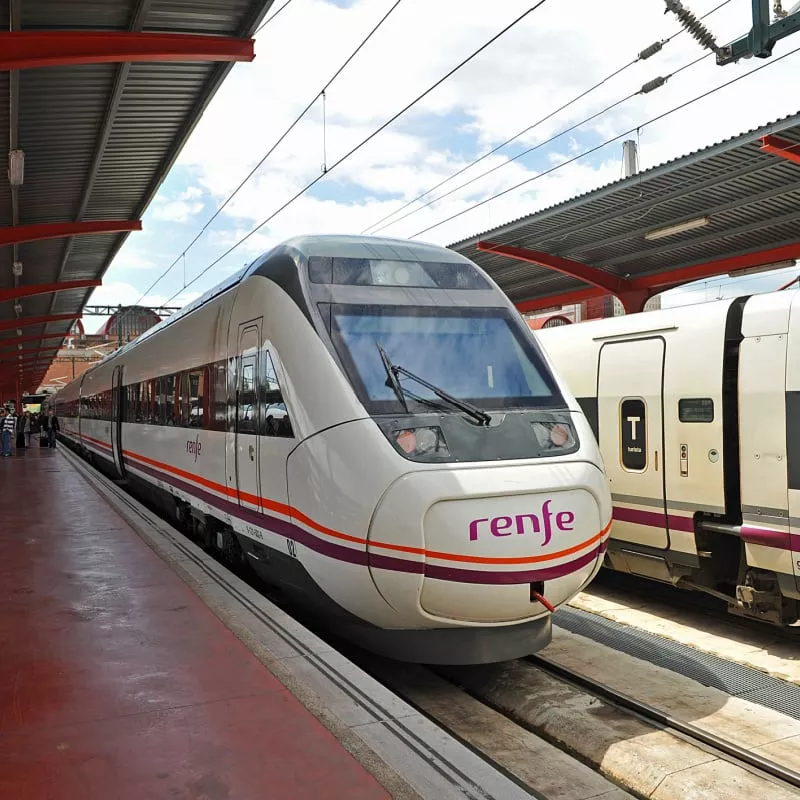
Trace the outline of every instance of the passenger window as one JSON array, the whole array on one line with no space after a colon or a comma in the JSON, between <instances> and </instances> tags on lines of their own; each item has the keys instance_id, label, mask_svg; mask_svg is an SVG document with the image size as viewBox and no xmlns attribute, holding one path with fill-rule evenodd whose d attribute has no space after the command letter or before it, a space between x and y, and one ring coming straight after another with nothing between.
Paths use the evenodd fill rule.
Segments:
<instances>
[{"instance_id":1,"label":"passenger window","mask_svg":"<svg viewBox=\"0 0 800 800\"><path fill-rule=\"evenodd\" d=\"M256 381L255 358L251 356L242 358L238 402L238 433L258 434L258 402Z\"/></svg>"},{"instance_id":2,"label":"passenger window","mask_svg":"<svg viewBox=\"0 0 800 800\"><path fill-rule=\"evenodd\" d=\"M183 371L177 377L178 390L176 400L176 424L182 426L188 426L189 422L189 373Z\"/></svg>"},{"instance_id":3,"label":"passenger window","mask_svg":"<svg viewBox=\"0 0 800 800\"><path fill-rule=\"evenodd\" d=\"M204 428L205 404L206 369L189 373L189 414L188 423L189 427Z\"/></svg>"},{"instance_id":4,"label":"passenger window","mask_svg":"<svg viewBox=\"0 0 800 800\"><path fill-rule=\"evenodd\" d=\"M623 400L620 405L620 437L622 466L629 471L644 472L647 467L647 441L646 408L645 402L638 398L629 398Z\"/></svg>"},{"instance_id":5,"label":"passenger window","mask_svg":"<svg viewBox=\"0 0 800 800\"><path fill-rule=\"evenodd\" d=\"M211 412L210 429L217 431L226 431L228 397L227 382L227 367L225 362L217 362L211 366Z\"/></svg>"},{"instance_id":6,"label":"passenger window","mask_svg":"<svg viewBox=\"0 0 800 800\"><path fill-rule=\"evenodd\" d=\"M679 421L686 423L711 423L714 419L714 406L713 399L709 398L687 398L679 400Z\"/></svg>"},{"instance_id":7,"label":"passenger window","mask_svg":"<svg viewBox=\"0 0 800 800\"><path fill-rule=\"evenodd\" d=\"M265 435L270 436L289 438L294 437L288 411L284 402L274 365L269 352L264 355L265 368L264 373L264 382L265 420L264 429Z\"/></svg>"}]
</instances>

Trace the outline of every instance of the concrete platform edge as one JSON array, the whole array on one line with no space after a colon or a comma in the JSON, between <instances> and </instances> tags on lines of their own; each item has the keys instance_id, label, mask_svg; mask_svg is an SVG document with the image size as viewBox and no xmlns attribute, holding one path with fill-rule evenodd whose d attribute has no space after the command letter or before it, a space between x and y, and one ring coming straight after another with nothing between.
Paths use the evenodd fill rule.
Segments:
<instances>
[{"instance_id":1,"label":"concrete platform edge","mask_svg":"<svg viewBox=\"0 0 800 800\"><path fill-rule=\"evenodd\" d=\"M474 798L478 800L529 798L537 794L522 786L394 694L230 572L158 516L63 447L58 451L111 506L152 550L158 554L287 689L335 736L345 749L396 798Z\"/></svg>"}]
</instances>

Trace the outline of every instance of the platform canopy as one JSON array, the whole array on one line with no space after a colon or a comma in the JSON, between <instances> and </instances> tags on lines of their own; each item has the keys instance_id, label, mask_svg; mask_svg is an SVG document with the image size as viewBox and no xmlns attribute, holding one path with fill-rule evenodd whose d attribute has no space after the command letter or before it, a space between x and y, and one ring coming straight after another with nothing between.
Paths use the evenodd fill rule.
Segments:
<instances>
[{"instance_id":1,"label":"platform canopy","mask_svg":"<svg viewBox=\"0 0 800 800\"><path fill-rule=\"evenodd\" d=\"M766 265L791 266L792 259L800 259L800 113L682 157L449 246L484 267L522 312L561 306L609 294L617 295L628 312L640 311L650 296L686 283L723 274L743 274Z\"/></svg>"},{"instance_id":2,"label":"platform canopy","mask_svg":"<svg viewBox=\"0 0 800 800\"><path fill-rule=\"evenodd\" d=\"M201 114L235 62L254 59L253 35L274 0L0 0L0 157L4 163L0 169L0 381L1 401L11 399L16 391L35 390L72 325L129 234L141 228L141 217L182 149Z\"/></svg>"}]
</instances>

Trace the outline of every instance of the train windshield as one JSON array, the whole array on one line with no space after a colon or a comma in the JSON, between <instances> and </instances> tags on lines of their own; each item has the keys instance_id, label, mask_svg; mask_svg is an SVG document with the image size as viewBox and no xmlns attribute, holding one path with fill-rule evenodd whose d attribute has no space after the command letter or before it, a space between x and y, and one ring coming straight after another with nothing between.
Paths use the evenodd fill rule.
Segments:
<instances>
[{"instance_id":1,"label":"train windshield","mask_svg":"<svg viewBox=\"0 0 800 800\"><path fill-rule=\"evenodd\" d=\"M373 413L402 413L405 409L391 385L387 385L387 370L381 356L381 347L393 364L411 372L452 396L484 409L565 407L565 403L545 363L531 343L525 340L506 309L405 307L399 306L341 306L332 307L332 338L351 380L369 411ZM403 392L412 413L439 404L446 412L454 408L442 403L433 391L418 382L401 377Z\"/></svg>"}]
</instances>

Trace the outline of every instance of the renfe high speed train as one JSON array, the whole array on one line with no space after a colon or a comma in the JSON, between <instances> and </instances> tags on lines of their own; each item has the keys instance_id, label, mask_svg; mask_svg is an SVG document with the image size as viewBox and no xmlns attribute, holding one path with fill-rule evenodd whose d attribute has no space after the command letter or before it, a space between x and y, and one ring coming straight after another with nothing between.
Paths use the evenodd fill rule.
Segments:
<instances>
[{"instance_id":1,"label":"renfe high speed train","mask_svg":"<svg viewBox=\"0 0 800 800\"><path fill-rule=\"evenodd\" d=\"M727 600L732 612L783 625L795 623L800 613L800 293L780 292L542 330L538 337L581 404L599 440L612 491L614 524L606 560L609 567L712 593Z\"/></svg>"},{"instance_id":2,"label":"renfe high speed train","mask_svg":"<svg viewBox=\"0 0 800 800\"><path fill-rule=\"evenodd\" d=\"M611 521L611 499L597 444L586 419L507 298L474 263L447 249L387 239L311 236L283 244L67 385L55 398L63 438L95 462L159 501L204 543L248 564L268 582L276 584L345 636L370 649L399 659L435 663L475 663L505 660L533 652L550 642L551 612L585 586L601 567Z\"/></svg>"}]
</instances>

